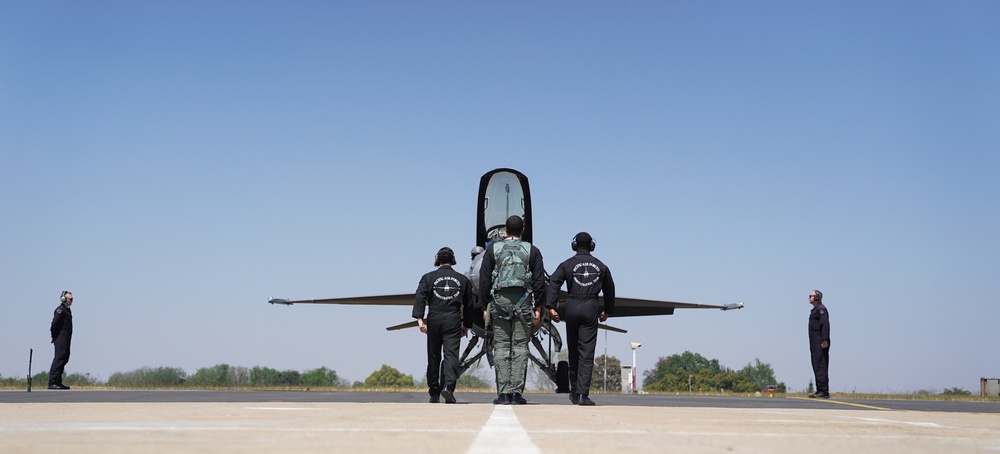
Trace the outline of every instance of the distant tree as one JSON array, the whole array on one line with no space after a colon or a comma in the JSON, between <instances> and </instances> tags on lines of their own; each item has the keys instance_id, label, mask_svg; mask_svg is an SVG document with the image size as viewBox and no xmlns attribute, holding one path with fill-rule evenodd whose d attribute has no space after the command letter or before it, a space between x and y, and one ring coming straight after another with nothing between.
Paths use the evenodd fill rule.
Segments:
<instances>
[{"instance_id":1,"label":"distant tree","mask_svg":"<svg viewBox=\"0 0 1000 454\"><path fill-rule=\"evenodd\" d=\"M250 375L247 368L239 366L231 366L227 364L219 364L214 366L197 370L188 380L188 384L193 386L208 387L245 386L250 384Z\"/></svg>"},{"instance_id":2,"label":"distant tree","mask_svg":"<svg viewBox=\"0 0 1000 454\"><path fill-rule=\"evenodd\" d=\"M280 373L276 369L264 367L256 366L250 369L249 376L250 384L254 386L278 386L279 378Z\"/></svg>"},{"instance_id":3,"label":"distant tree","mask_svg":"<svg viewBox=\"0 0 1000 454\"><path fill-rule=\"evenodd\" d=\"M232 385L242 386L246 386L250 385L250 376L248 367L238 366L231 366L228 371L227 381Z\"/></svg>"},{"instance_id":4,"label":"distant tree","mask_svg":"<svg viewBox=\"0 0 1000 454\"><path fill-rule=\"evenodd\" d=\"M773 369L770 365L762 362L758 359L738 371L720 366L718 360L710 360L692 352L685 352L681 354L659 359L652 370L645 371L644 389L651 391L669 392L684 391L717 391L739 393L765 392L768 385L774 385L776 393L786 393L786 384L776 382Z\"/></svg>"},{"instance_id":5,"label":"distant tree","mask_svg":"<svg viewBox=\"0 0 1000 454\"><path fill-rule=\"evenodd\" d=\"M717 360L709 360L700 355L686 350L684 353L672 355L658 360L653 368L644 373L643 388L650 391L688 391L688 386L690 380L712 389L717 387L712 378L723 373L722 369Z\"/></svg>"},{"instance_id":6,"label":"distant tree","mask_svg":"<svg viewBox=\"0 0 1000 454\"><path fill-rule=\"evenodd\" d=\"M777 385L773 369L769 364L762 363L757 357L753 363L749 363L739 372L749 379L752 385L752 390L759 391L764 391L768 385Z\"/></svg>"},{"instance_id":7,"label":"distant tree","mask_svg":"<svg viewBox=\"0 0 1000 454\"><path fill-rule=\"evenodd\" d=\"M412 376L403 374L396 369L384 364L381 368L373 373L365 379L364 386L374 388L410 388L414 387L414 381Z\"/></svg>"},{"instance_id":8,"label":"distant tree","mask_svg":"<svg viewBox=\"0 0 1000 454\"><path fill-rule=\"evenodd\" d=\"M43 385L47 386L49 378L49 372L47 371L37 373L32 376L32 380L33 386L39 386Z\"/></svg>"},{"instance_id":9,"label":"distant tree","mask_svg":"<svg viewBox=\"0 0 1000 454\"><path fill-rule=\"evenodd\" d=\"M301 376L301 384L307 386L320 386L324 387L337 386L339 381L337 374L334 370L327 369L325 366L305 372Z\"/></svg>"},{"instance_id":10,"label":"distant tree","mask_svg":"<svg viewBox=\"0 0 1000 454\"><path fill-rule=\"evenodd\" d=\"M594 367L592 375L591 391L605 391L605 376L606 378L606 390L609 392L621 392L621 361L617 358L613 356L609 357L602 355L594 358Z\"/></svg>"},{"instance_id":11,"label":"distant tree","mask_svg":"<svg viewBox=\"0 0 1000 454\"><path fill-rule=\"evenodd\" d=\"M102 384L97 378L93 377L88 373L70 373L63 376L63 383L70 386L98 386Z\"/></svg>"},{"instance_id":12,"label":"distant tree","mask_svg":"<svg viewBox=\"0 0 1000 454\"><path fill-rule=\"evenodd\" d=\"M114 387L137 388L171 387L180 385L186 382L187 373L181 368L160 367L156 368L144 367L128 372L117 372L111 375L108 380L108 386Z\"/></svg>"},{"instance_id":13,"label":"distant tree","mask_svg":"<svg viewBox=\"0 0 1000 454\"><path fill-rule=\"evenodd\" d=\"M301 374L297 371L292 370L280 371L272 368L256 366L249 370L249 383L253 386L261 387L278 386L297 386L301 385Z\"/></svg>"},{"instance_id":14,"label":"distant tree","mask_svg":"<svg viewBox=\"0 0 1000 454\"><path fill-rule=\"evenodd\" d=\"M230 367L228 364L219 364L214 366L205 368L198 369L188 380L188 384L192 386L203 387L219 387L227 385L228 372Z\"/></svg>"},{"instance_id":15,"label":"distant tree","mask_svg":"<svg viewBox=\"0 0 1000 454\"><path fill-rule=\"evenodd\" d=\"M480 364L474 364L459 377L455 387L458 389L489 389L495 387L491 378L489 378L492 372L488 369L484 369ZM420 379L414 383L414 387L420 389L424 389L428 388L428 383L426 373Z\"/></svg>"},{"instance_id":16,"label":"distant tree","mask_svg":"<svg viewBox=\"0 0 1000 454\"><path fill-rule=\"evenodd\" d=\"M491 389L495 388L495 384L491 381L483 378L474 374L465 373L458 378L457 388L468 389Z\"/></svg>"},{"instance_id":17,"label":"distant tree","mask_svg":"<svg viewBox=\"0 0 1000 454\"><path fill-rule=\"evenodd\" d=\"M470 389L494 389L495 385L492 378L492 370L480 363L474 365L459 377L457 384L457 388Z\"/></svg>"},{"instance_id":18,"label":"distant tree","mask_svg":"<svg viewBox=\"0 0 1000 454\"><path fill-rule=\"evenodd\" d=\"M278 384L282 386L297 386L301 385L301 375L298 371L290 370L287 370L279 372L278 377Z\"/></svg>"},{"instance_id":19,"label":"distant tree","mask_svg":"<svg viewBox=\"0 0 1000 454\"><path fill-rule=\"evenodd\" d=\"M751 388L746 391L748 392L765 391L767 386L771 385L775 385L775 392L779 393L783 393L787 392L787 386L782 382L778 382L775 376L773 368L768 363L762 363L758 357L754 362L746 365L740 372L748 377L752 384Z\"/></svg>"},{"instance_id":20,"label":"distant tree","mask_svg":"<svg viewBox=\"0 0 1000 454\"><path fill-rule=\"evenodd\" d=\"M949 396L971 396L972 394L971 392L957 387L953 387L955 388L946 389L942 391L942 395Z\"/></svg>"}]
</instances>

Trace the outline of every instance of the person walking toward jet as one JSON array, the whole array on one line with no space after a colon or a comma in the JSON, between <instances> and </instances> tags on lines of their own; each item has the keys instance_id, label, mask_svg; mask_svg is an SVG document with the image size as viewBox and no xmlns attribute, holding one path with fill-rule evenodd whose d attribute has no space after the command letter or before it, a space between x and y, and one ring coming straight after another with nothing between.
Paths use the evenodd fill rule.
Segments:
<instances>
[{"instance_id":1,"label":"person walking toward jet","mask_svg":"<svg viewBox=\"0 0 1000 454\"><path fill-rule=\"evenodd\" d=\"M54 346L54 357L50 367L48 389L67 390L71 388L63 384L63 376L65 365L69 362L71 347L71 341L73 330L72 313L70 307L73 302L73 293L68 291L62 291L60 297L60 303L55 310L53 318L50 326L51 342Z\"/></svg>"},{"instance_id":2,"label":"person walking toward jet","mask_svg":"<svg viewBox=\"0 0 1000 454\"><path fill-rule=\"evenodd\" d=\"M439 269L426 273L421 277L415 296L412 315L417 320L420 332L427 334L427 378L431 403L437 403L443 396L446 403L455 403L454 391L459 373L459 351L461 339L472 325L473 297L472 283L467 277L452 269L456 262L453 250L448 247L442 247L435 256L434 264ZM425 321L425 305L428 313ZM442 365L442 353L444 361Z\"/></svg>"},{"instance_id":3,"label":"person walking toward jet","mask_svg":"<svg viewBox=\"0 0 1000 454\"><path fill-rule=\"evenodd\" d=\"M567 333L567 345L569 356L569 375L571 387L569 398L573 404L590 406L595 404L589 397L589 391L592 378L599 322L603 322L613 313L615 300L615 287L609 268L602 262L591 254L597 246L588 232L580 232L574 238L570 246L577 254L560 264L550 279L548 295L546 306L553 321L561 321L555 307L560 288L566 283L568 297L564 311ZM599 306L598 297L602 292L604 297L604 307Z\"/></svg>"},{"instance_id":4,"label":"person walking toward jet","mask_svg":"<svg viewBox=\"0 0 1000 454\"><path fill-rule=\"evenodd\" d=\"M483 308L486 321L494 326L496 377L498 395L493 404L527 404L522 395L525 385L528 357L528 346L532 328L538 324L541 308L544 304L545 274L542 255L537 247L521 240L524 228L524 220L517 215L508 217L505 223L506 238L494 242L484 251L479 278L479 300L487 306Z\"/></svg>"},{"instance_id":5,"label":"person walking toward jet","mask_svg":"<svg viewBox=\"0 0 1000 454\"><path fill-rule=\"evenodd\" d=\"M816 392L807 397L813 398L830 398L828 370L829 363L830 327L828 310L822 303L823 294L818 290L813 290L809 296L809 302L813 306L809 318L808 330L812 365L816 386Z\"/></svg>"}]
</instances>

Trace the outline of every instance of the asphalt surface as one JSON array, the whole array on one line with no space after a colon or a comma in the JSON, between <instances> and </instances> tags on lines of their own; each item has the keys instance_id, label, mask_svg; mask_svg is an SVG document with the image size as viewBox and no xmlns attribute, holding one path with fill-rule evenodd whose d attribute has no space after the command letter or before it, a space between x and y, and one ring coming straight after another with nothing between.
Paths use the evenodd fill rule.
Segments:
<instances>
[{"instance_id":1,"label":"asphalt surface","mask_svg":"<svg viewBox=\"0 0 1000 454\"><path fill-rule=\"evenodd\" d=\"M0 403L129 403L157 403L260 402L425 403L428 398L427 393L413 392L334 392L300 391L134 390L58 390L36 389L31 392L8 390L0 390ZM654 407L723 408L762 408L817 409L851 408L873 410L893 410L1000 414L1000 402L938 401L928 400L860 399L812 399L805 398L724 396L596 394L591 397L601 405ZM529 393L525 395L530 405L550 404L562 405L568 402L565 394ZM495 395L477 392L467 393L457 392L461 404L490 404Z\"/></svg>"},{"instance_id":2,"label":"asphalt surface","mask_svg":"<svg viewBox=\"0 0 1000 454\"><path fill-rule=\"evenodd\" d=\"M565 394L526 394L529 405L495 406L489 393L457 393L458 405L429 404L425 393L404 392L195 391L75 390L0 391L0 452L47 452L69 450L80 453L153 452L356 452L577 453L618 451L751 453L848 452L927 453L1000 452L1000 402L961 402L894 400L859 400L791 398L593 394L597 407L573 406Z\"/></svg>"}]
</instances>

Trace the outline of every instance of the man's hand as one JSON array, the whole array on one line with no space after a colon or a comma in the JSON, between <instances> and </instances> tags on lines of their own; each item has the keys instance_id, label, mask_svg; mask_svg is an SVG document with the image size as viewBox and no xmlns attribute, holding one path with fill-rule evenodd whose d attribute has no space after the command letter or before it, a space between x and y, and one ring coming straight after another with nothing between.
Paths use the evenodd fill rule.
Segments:
<instances>
[{"instance_id":1,"label":"man's hand","mask_svg":"<svg viewBox=\"0 0 1000 454\"><path fill-rule=\"evenodd\" d=\"M418 321L419 331L422 333L427 334L427 327L423 319L421 318L416 321Z\"/></svg>"},{"instance_id":2,"label":"man's hand","mask_svg":"<svg viewBox=\"0 0 1000 454\"><path fill-rule=\"evenodd\" d=\"M821 347L822 349L826 349L829 348L829 341L825 340L821 342Z\"/></svg>"},{"instance_id":3,"label":"man's hand","mask_svg":"<svg viewBox=\"0 0 1000 454\"><path fill-rule=\"evenodd\" d=\"M551 308L549 310L549 315L552 321L555 322L559 322L560 320L558 312L555 309Z\"/></svg>"},{"instance_id":4,"label":"man's hand","mask_svg":"<svg viewBox=\"0 0 1000 454\"><path fill-rule=\"evenodd\" d=\"M541 308L537 308L535 311L535 316L532 325L532 331L535 331L539 325L541 320Z\"/></svg>"},{"instance_id":5,"label":"man's hand","mask_svg":"<svg viewBox=\"0 0 1000 454\"><path fill-rule=\"evenodd\" d=\"M462 326L461 331L462 337L468 337L468 329L464 326Z\"/></svg>"},{"instance_id":6,"label":"man's hand","mask_svg":"<svg viewBox=\"0 0 1000 454\"><path fill-rule=\"evenodd\" d=\"M600 316L600 322L604 322L607 320L608 316L606 312L602 310Z\"/></svg>"}]
</instances>

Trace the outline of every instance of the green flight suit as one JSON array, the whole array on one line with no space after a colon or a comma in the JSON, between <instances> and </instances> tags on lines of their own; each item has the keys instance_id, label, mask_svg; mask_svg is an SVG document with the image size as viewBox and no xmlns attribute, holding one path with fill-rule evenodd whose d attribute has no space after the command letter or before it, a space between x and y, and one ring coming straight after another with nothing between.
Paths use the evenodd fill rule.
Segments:
<instances>
[{"instance_id":1,"label":"green flight suit","mask_svg":"<svg viewBox=\"0 0 1000 454\"><path fill-rule=\"evenodd\" d=\"M534 304L530 295L520 308L521 317L514 315L508 321L491 314L495 339L495 364L496 380L499 394L523 393L526 383L526 377L528 358L528 349L534 315ZM525 296L525 290L516 288L497 290L495 302L509 307L515 304Z\"/></svg>"}]
</instances>

